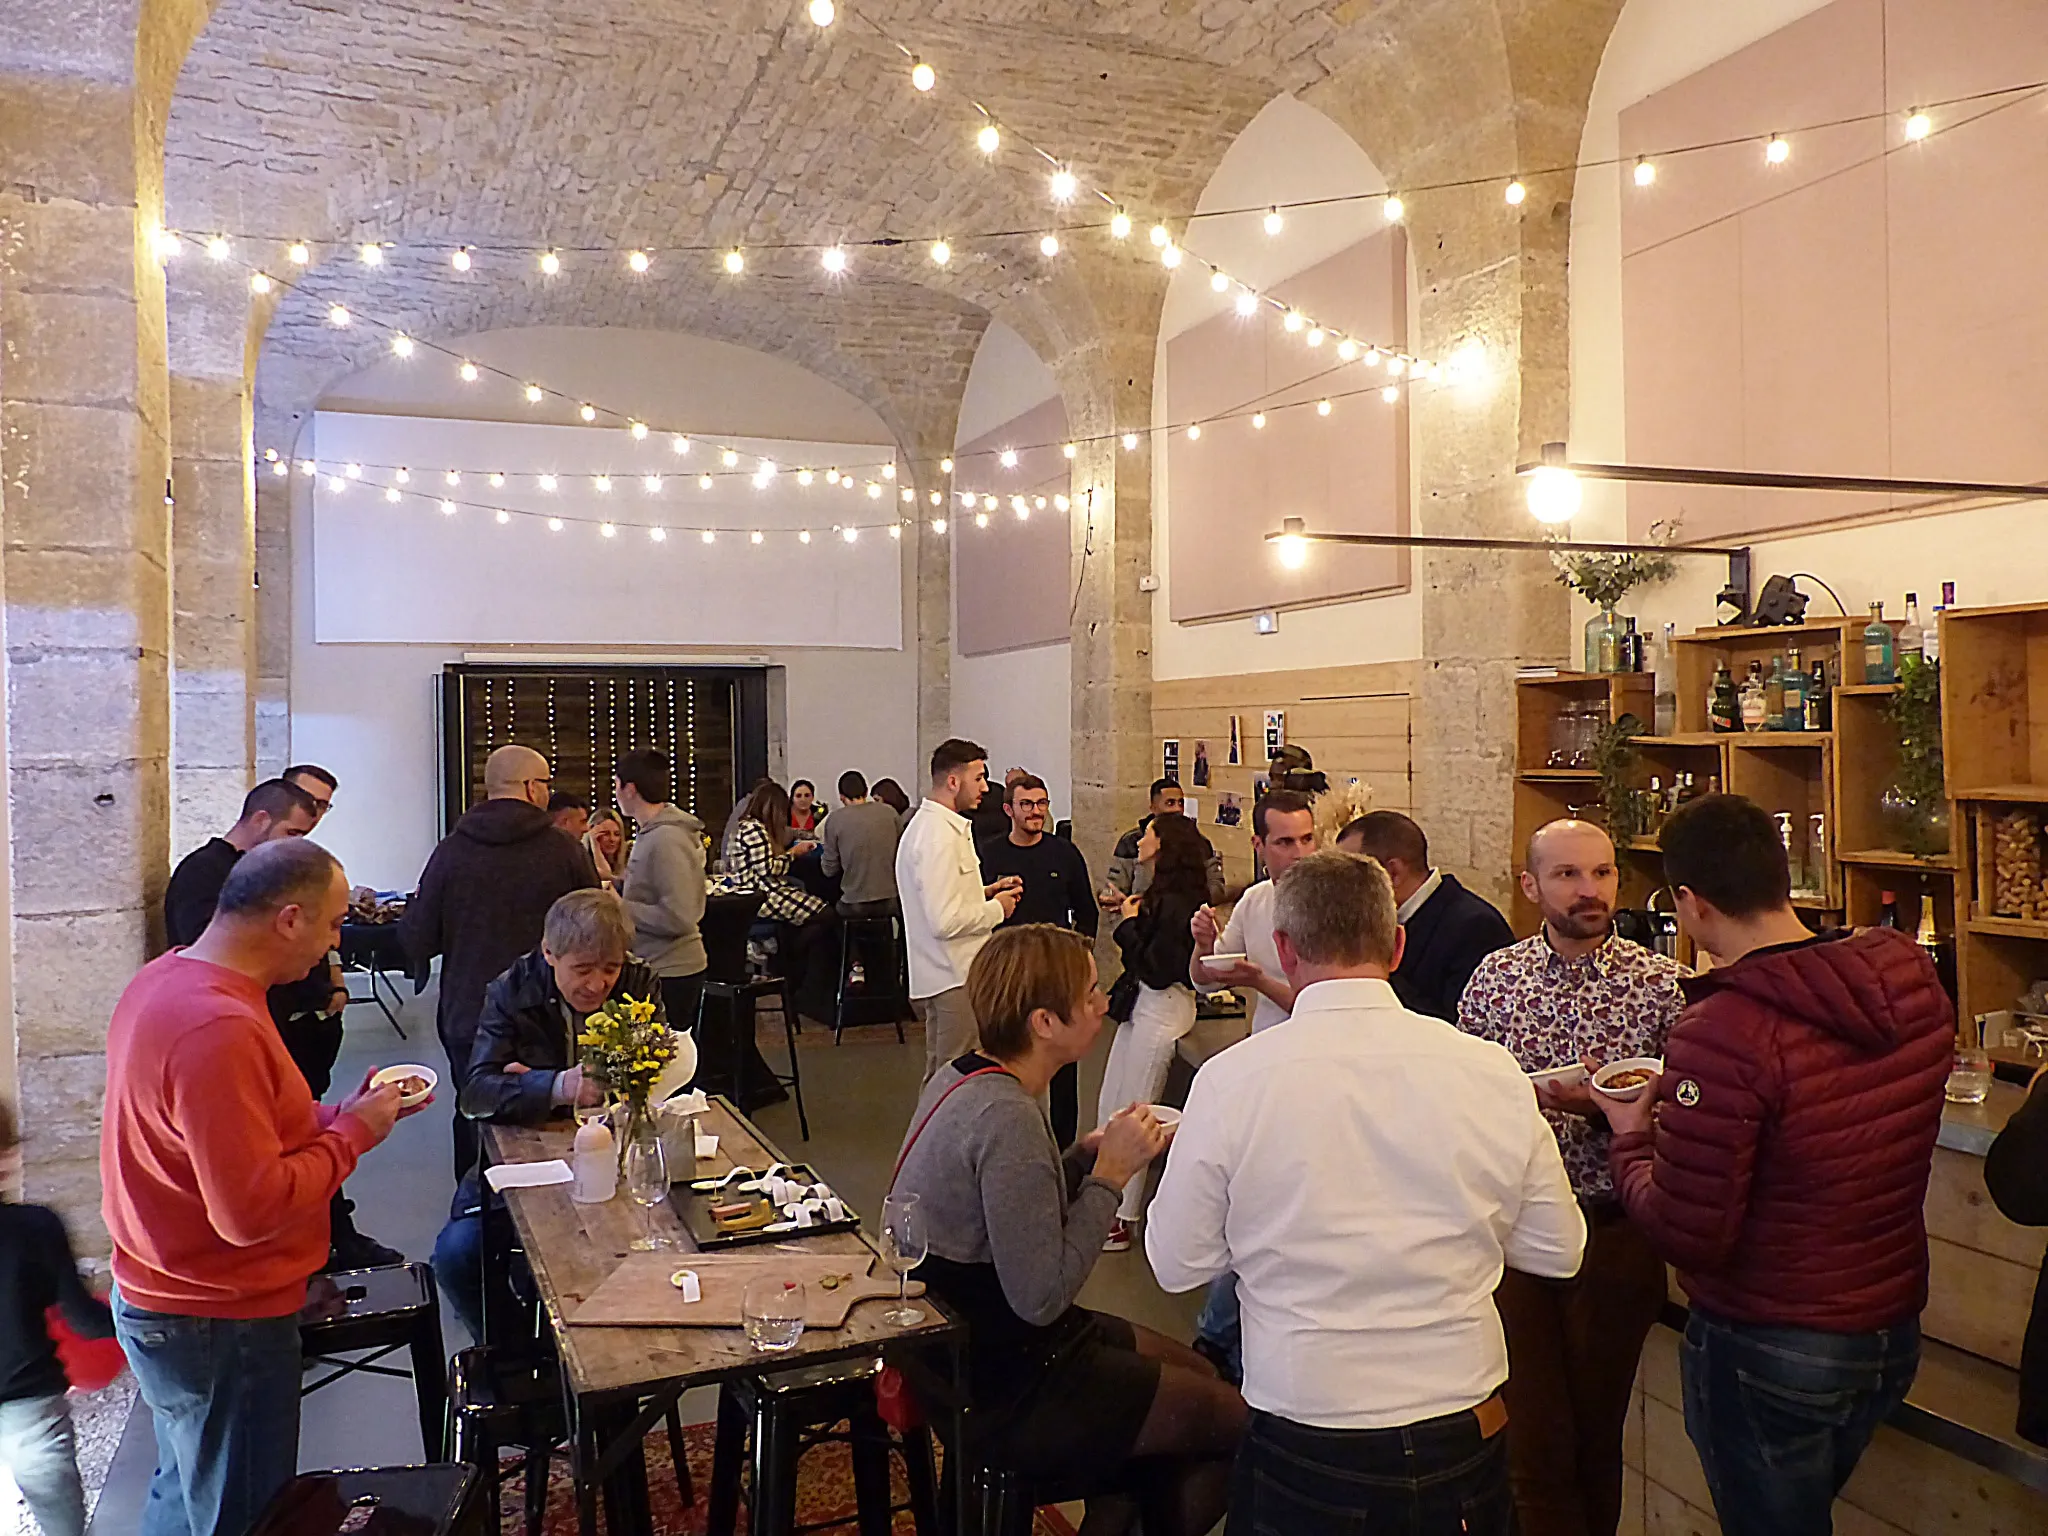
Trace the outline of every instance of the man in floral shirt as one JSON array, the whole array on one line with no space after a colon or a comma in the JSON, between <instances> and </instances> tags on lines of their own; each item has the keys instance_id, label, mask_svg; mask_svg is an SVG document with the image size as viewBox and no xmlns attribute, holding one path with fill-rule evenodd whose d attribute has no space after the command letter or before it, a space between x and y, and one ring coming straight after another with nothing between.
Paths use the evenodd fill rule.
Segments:
<instances>
[{"instance_id":1,"label":"man in floral shirt","mask_svg":"<svg viewBox=\"0 0 2048 1536\"><path fill-rule=\"evenodd\" d=\"M1666 1296L1665 1266L1621 1210L1606 1163L1610 1133L1589 1087L1537 1088L1538 1100L1557 1134L1568 1174L1586 1216L1590 1241L1580 1274L1570 1281L1544 1280L1508 1269L1495 1298L1508 1340L1509 1467L1523 1536L1613 1536L1620 1516L1623 1427L1641 1348ZM1543 917L1540 933L1483 959L1461 998L1459 1025L1465 1032L1503 1044L1529 1073L1585 1061L1594 1066L1633 1056L1658 1056L1684 1005L1676 962L1612 933L1619 881L1614 847L1604 831L1583 821L1557 820L1538 830L1530 840L1520 884Z\"/></svg>"}]
</instances>

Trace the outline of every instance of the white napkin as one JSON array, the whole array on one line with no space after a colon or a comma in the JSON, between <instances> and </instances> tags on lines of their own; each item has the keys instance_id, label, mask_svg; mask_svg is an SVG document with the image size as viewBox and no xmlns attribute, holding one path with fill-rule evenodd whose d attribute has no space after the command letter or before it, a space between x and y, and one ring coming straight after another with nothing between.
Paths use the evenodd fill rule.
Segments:
<instances>
[{"instance_id":1,"label":"white napkin","mask_svg":"<svg viewBox=\"0 0 2048 1536\"><path fill-rule=\"evenodd\" d=\"M508 1163L495 1165L486 1170L485 1176L493 1192L501 1192L509 1188L529 1188L570 1183L574 1177L568 1161L558 1159L526 1163Z\"/></svg>"},{"instance_id":2,"label":"white napkin","mask_svg":"<svg viewBox=\"0 0 2048 1536\"><path fill-rule=\"evenodd\" d=\"M699 1133L696 1137L695 1153L698 1160L708 1160L716 1155L720 1138L713 1134Z\"/></svg>"}]
</instances>

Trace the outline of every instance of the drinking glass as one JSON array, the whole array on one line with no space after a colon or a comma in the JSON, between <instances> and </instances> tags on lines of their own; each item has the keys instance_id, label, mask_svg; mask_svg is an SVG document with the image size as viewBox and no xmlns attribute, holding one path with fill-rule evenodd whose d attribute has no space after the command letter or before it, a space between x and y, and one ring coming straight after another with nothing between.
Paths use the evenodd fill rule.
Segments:
<instances>
[{"instance_id":1,"label":"drinking glass","mask_svg":"<svg viewBox=\"0 0 2048 1536\"><path fill-rule=\"evenodd\" d=\"M915 1327L926 1319L921 1309L909 1306L907 1300L907 1278L927 1257L929 1244L924 1215L917 1194L892 1194L885 1198L882 1216L880 1254L884 1263L899 1278L899 1297L896 1306L884 1313L884 1320L894 1327Z\"/></svg>"},{"instance_id":2,"label":"drinking glass","mask_svg":"<svg viewBox=\"0 0 2048 1536\"><path fill-rule=\"evenodd\" d=\"M745 1331L752 1349L766 1353L783 1353L795 1348L804 1331L806 1288L800 1281L765 1275L749 1283L743 1294L742 1308Z\"/></svg>"},{"instance_id":3,"label":"drinking glass","mask_svg":"<svg viewBox=\"0 0 2048 1536\"><path fill-rule=\"evenodd\" d=\"M662 1140L650 1116L628 1140L625 1156L625 1182L628 1196L642 1211L642 1234L628 1244L633 1251L648 1252L664 1250L670 1246L667 1239L656 1236L654 1229L654 1209L667 1200L670 1192L670 1178Z\"/></svg>"},{"instance_id":4,"label":"drinking glass","mask_svg":"<svg viewBox=\"0 0 2048 1536\"><path fill-rule=\"evenodd\" d=\"M1986 1101L1993 1076L1992 1065L1987 1051L1979 1047L1959 1046L1955 1052L1944 1095L1949 1102L1961 1104L1978 1104Z\"/></svg>"}]
</instances>

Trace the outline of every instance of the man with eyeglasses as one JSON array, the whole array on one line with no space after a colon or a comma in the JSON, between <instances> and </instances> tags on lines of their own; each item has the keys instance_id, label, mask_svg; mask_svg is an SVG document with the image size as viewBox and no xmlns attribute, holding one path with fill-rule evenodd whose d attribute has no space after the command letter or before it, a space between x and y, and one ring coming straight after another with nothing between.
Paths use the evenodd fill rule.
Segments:
<instances>
[{"instance_id":1,"label":"man with eyeglasses","mask_svg":"<svg viewBox=\"0 0 2048 1536\"><path fill-rule=\"evenodd\" d=\"M1100 916L1084 857L1071 841L1046 832L1051 809L1046 782L1034 774L1013 771L1007 795L1008 834L977 843L983 881L991 884L1008 876L1022 880L1023 892L1014 911L1000 928L1042 922L1096 938ZM1052 1126L1062 1150L1072 1144L1078 1131L1078 1063L1069 1063L1054 1075L1049 1092Z\"/></svg>"},{"instance_id":2,"label":"man with eyeglasses","mask_svg":"<svg viewBox=\"0 0 2048 1536\"><path fill-rule=\"evenodd\" d=\"M415 965L442 956L437 1023L457 1094L466 1081L485 989L510 963L539 945L546 914L560 896L599 883L583 847L558 833L547 811L551 785L548 760L531 748L508 744L495 750L485 763L485 800L466 811L431 855L399 926L400 938ZM478 1145L474 1124L458 1116L454 1123L456 1173L459 1178L475 1164Z\"/></svg>"}]
</instances>

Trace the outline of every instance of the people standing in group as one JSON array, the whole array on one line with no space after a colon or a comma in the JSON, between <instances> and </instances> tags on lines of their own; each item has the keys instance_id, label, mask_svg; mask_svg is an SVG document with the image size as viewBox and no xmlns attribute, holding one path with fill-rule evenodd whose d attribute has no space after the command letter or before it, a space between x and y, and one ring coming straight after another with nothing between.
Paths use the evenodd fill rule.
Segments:
<instances>
[{"instance_id":1,"label":"people standing in group","mask_svg":"<svg viewBox=\"0 0 2048 1536\"><path fill-rule=\"evenodd\" d=\"M1022 896L1022 885L1012 877L990 883L983 880L968 819L987 791L985 748L958 737L940 743L931 756L928 793L905 829L896 854L896 879L903 910L911 998L920 1008L925 1030L925 1083L947 1063L975 1048L978 1033L966 993L967 969L994 929L1012 914Z\"/></svg>"},{"instance_id":2,"label":"people standing in group","mask_svg":"<svg viewBox=\"0 0 2048 1536\"><path fill-rule=\"evenodd\" d=\"M901 823L907 825L915 810L902 787L892 778L886 777L875 781L870 792L873 799L888 806L897 813Z\"/></svg>"},{"instance_id":3,"label":"people standing in group","mask_svg":"<svg viewBox=\"0 0 2048 1536\"><path fill-rule=\"evenodd\" d=\"M823 823L829 819L824 810L818 806L815 785L809 779L798 779L791 786L789 792L791 805L789 830L795 840L813 843L818 842Z\"/></svg>"},{"instance_id":4,"label":"people standing in group","mask_svg":"<svg viewBox=\"0 0 2048 1536\"><path fill-rule=\"evenodd\" d=\"M794 984L800 1013L819 1020L831 1017L833 943L830 913L826 900L808 889L791 870L795 854L787 819L791 808L788 794L776 781L763 779L740 809L727 833L728 850L725 873L735 890L764 894L758 919L778 923L784 973Z\"/></svg>"},{"instance_id":5,"label":"people standing in group","mask_svg":"<svg viewBox=\"0 0 2048 1536\"><path fill-rule=\"evenodd\" d=\"M1316 849L1318 834L1313 804L1306 795L1281 788L1259 798L1251 812L1255 863L1269 874L1239 897L1220 935L1215 911L1205 903L1193 917L1190 979L1199 993L1227 989L1252 994L1253 1006L1249 1027L1254 1034L1287 1019L1295 996L1281 969L1273 933L1274 881ZM1196 1324L1194 1347L1215 1364L1226 1380L1242 1380L1240 1311L1234 1274L1225 1273L1213 1279ZM1242 961L1216 966L1208 957L1218 953L1243 955Z\"/></svg>"},{"instance_id":6,"label":"people standing in group","mask_svg":"<svg viewBox=\"0 0 2048 1536\"><path fill-rule=\"evenodd\" d=\"M685 1030L695 1025L708 959L700 929L708 902L703 822L671 802L671 770L667 754L645 749L622 753L614 767L613 797L638 828L632 855L617 895L636 935L630 949L658 976L667 1016Z\"/></svg>"},{"instance_id":7,"label":"people standing in group","mask_svg":"<svg viewBox=\"0 0 2048 1536\"><path fill-rule=\"evenodd\" d=\"M21 1167L19 1128L10 1104L0 1099L0 1474L9 1474L43 1536L85 1536L86 1501L76 1456L76 1430L68 1407L66 1370L45 1319L54 1309L80 1339L110 1339L115 1332L109 1308L83 1283L62 1217L45 1207L8 1201L4 1192L16 1183Z\"/></svg>"},{"instance_id":8,"label":"people standing in group","mask_svg":"<svg viewBox=\"0 0 2048 1536\"><path fill-rule=\"evenodd\" d=\"M631 841L624 818L620 811L611 807L604 807L592 814L580 842L592 861L593 870L602 885L616 892L630 863Z\"/></svg>"},{"instance_id":9,"label":"people standing in group","mask_svg":"<svg viewBox=\"0 0 2048 1536\"><path fill-rule=\"evenodd\" d=\"M1126 898L1115 936L1124 966L1112 1014L1120 1018L1105 1067L1099 1096L1097 1125L1102 1128L1129 1105L1154 1103L1164 1085L1176 1045L1194 1026L1197 1004L1190 980L1194 942L1193 921L1208 895L1205 844L1190 822L1180 814L1163 814L1152 818L1141 835L1138 858L1147 875L1143 894ZM1106 1251L1127 1251L1143 1203L1145 1180L1135 1179L1125 1186L1116 1222L1105 1240Z\"/></svg>"},{"instance_id":10,"label":"people standing in group","mask_svg":"<svg viewBox=\"0 0 2048 1536\"><path fill-rule=\"evenodd\" d=\"M1073 843L1046 832L1050 816L1049 791L1043 779L1022 770L1012 770L1006 802L1007 832L1004 837L977 842L982 880L990 884L1011 877L1021 882L1020 901L1001 927L1043 924L1074 931L1093 941L1099 932L1099 909L1085 860ZM1078 1063L1069 1063L1053 1075L1050 1091L1050 1116L1056 1140L1063 1151L1077 1139L1079 1114Z\"/></svg>"},{"instance_id":11,"label":"people standing in group","mask_svg":"<svg viewBox=\"0 0 2048 1536\"><path fill-rule=\"evenodd\" d=\"M589 802L582 796L569 791L555 790L550 795L546 809L556 828L580 843L590 829Z\"/></svg>"},{"instance_id":12,"label":"people standing in group","mask_svg":"<svg viewBox=\"0 0 2048 1536\"><path fill-rule=\"evenodd\" d=\"M1141 839L1152 819L1163 815L1182 816L1185 812L1185 798L1179 782L1171 778L1160 778L1150 786L1148 814L1119 838L1106 870L1106 887L1099 898L1105 910L1117 910L1127 897L1143 894L1150 873L1139 853ZM1210 900L1217 903L1224 901L1226 887L1221 856L1205 838L1200 838L1205 858L1206 881Z\"/></svg>"},{"instance_id":13,"label":"people standing in group","mask_svg":"<svg viewBox=\"0 0 2048 1536\"><path fill-rule=\"evenodd\" d=\"M892 807L870 798L869 784L860 772L848 770L837 781L840 808L825 820L821 841L820 869L824 875L840 877L842 890L836 907L842 917L889 916L900 910L895 871L895 856L904 825Z\"/></svg>"},{"instance_id":14,"label":"people standing in group","mask_svg":"<svg viewBox=\"0 0 2048 1536\"><path fill-rule=\"evenodd\" d=\"M1515 942L1511 927L1501 913L1484 898L1464 887L1454 875L1430 865L1426 835L1416 822L1397 811L1377 810L1353 820L1337 835L1338 848L1376 858L1388 872L1397 900L1397 916L1406 936L1402 964L1391 980L1405 1007L1454 1023L1459 1021L1459 1001L1474 971L1486 956Z\"/></svg>"},{"instance_id":15,"label":"people standing in group","mask_svg":"<svg viewBox=\"0 0 2048 1536\"><path fill-rule=\"evenodd\" d=\"M556 830L545 809L550 791L550 765L540 753L517 744L498 747L485 761L484 785L487 798L464 813L432 853L398 927L401 941L416 965L442 957L436 1027L451 1069L450 1084L457 1092L466 1080L484 990L512 961L538 944L547 911L561 895L599 883L586 854ZM457 1178L475 1164L479 1144L474 1129L458 1117L453 1128Z\"/></svg>"},{"instance_id":16,"label":"people standing in group","mask_svg":"<svg viewBox=\"0 0 2048 1536\"><path fill-rule=\"evenodd\" d=\"M1334 851L1304 857L1277 881L1272 917L1281 969L1295 995L1291 1018L1213 1057L1196 1076L1147 1224L1146 1251L1161 1286L1183 1292L1234 1271L1244 1312L1244 1397L1253 1411L1232 1489L1227 1533L1320 1536L1383 1528L1442 1536L1506 1536L1515 1529L1499 1393L1510 1364L1493 1298L1505 1265L1558 1281L1578 1269L1586 1232L1554 1138L1517 1063L1504 1050L1402 1007L1389 982L1402 946L1390 881L1373 861Z\"/></svg>"},{"instance_id":17,"label":"people standing in group","mask_svg":"<svg viewBox=\"0 0 2048 1536\"><path fill-rule=\"evenodd\" d=\"M998 1465L1097 1493L1115 1490L1135 1496L1147 1536L1203 1536L1223 1513L1229 1467L1244 1425L1244 1401L1188 1348L1128 1321L1075 1305L1114 1220L1120 1192L1163 1152L1169 1136L1143 1105L1124 1112L1061 1158L1048 1135L1040 1104L1055 1072L1089 1054L1106 1008L1086 941L1050 926L1028 925L998 932L972 958L966 985L982 1043L949 1059L925 1086L897 1161L891 1191L917 1197L930 1250L916 1274L970 1327L972 1395L986 1453Z\"/></svg>"},{"instance_id":18,"label":"people standing in group","mask_svg":"<svg viewBox=\"0 0 2048 1536\"><path fill-rule=\"evenodd\" d=\"M403 1113L397 1085L362 1086L336 1109L317 1105L284 1050L265 1006L265 988L303 976L336 943L351 892L331 854L302 838L258 846L237 863L220 892L214 918L193 945L154 959L127 985L107 1036L107 1087L101 1135L103 1210L113 1249L115 1328L155 1424L157 1467L140 1525L142 1536L248 1531L278 1488L296 1474L302 1366L298 1315L329 1247L328 1203L361 1157L384 1140Z\"/></svg>"},{"instance_id":19,"label":"people standing in group","mask_svg":"<svg viewBox=\"0 0 2048 1536\"><path fill-rule=\"evenodd\" d=\"M1523 1536L1613 1536L1621 1515L1623 1434L1641 1351L1667 1297L1665 1267L1645 1233L1626 1217L1609 1172L1606 1103L1581 1082L1571 1086L1540 1085L1535 1091L1558 1142L1590 1234L1583 1267L1569 1284L1509 1267L1496 1294L1512 1366L1507 1388L1510 1466ZM1583 821L1559 820L1540 828L1529 840L1521 878L1523 892L1543 918L1538 934L1479 959L1456 1020L1464 1032L1506 1047L1526 1073L1660 1055L1684 1004L1678 963L1613 933L1619 877L1614 847L1604 830ZM1379 835L1381 846L1401 841L1396 827ZM1409 965L1406 953L1394 975L1397 992Z\"/></svg>"},{"instance_id":20,"label":"people standing in group","mask_svg":"<svg viewBox=\"0 0 2048 1536\"><path fill-rule=\"evenodd\" d=\"M1901 1403L1916 1376L1930 1265L1923 1211L1954 1045L1954 1013L1929 957L1907 935L1888 928L1812 934L1791 904L1788 858L1771 815L1739 795L1711 795L1679 809L1658 833L1681 927L1715 964L1683 983L1688 1005L1666 1040L1663 1072L1634 1103L1610 1106L1610 1167L1622 1205L1658 1253L1676 1267L1692 1308L1680 1357L1686 1423L1726 1536L1822 1536L1831 1529L1831 1506L1881 1422Z\"/></svg>"},{"instance_id":21,"label":"people standing in group","mask_svg":"<svg viewBox=\"0 0 2048 1536\"><path fill-rule=\"evenodd\" d=\"M977 844L1006 837L1010 832L1009 797L1016 784L1028 776L1028 770L1014 765L1006 771L1000 791L992 782L989 790L970 819L973 838Z\"/></svg>"}]
</instances>

